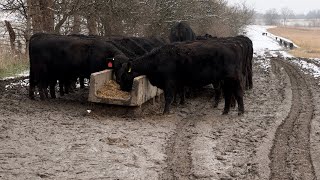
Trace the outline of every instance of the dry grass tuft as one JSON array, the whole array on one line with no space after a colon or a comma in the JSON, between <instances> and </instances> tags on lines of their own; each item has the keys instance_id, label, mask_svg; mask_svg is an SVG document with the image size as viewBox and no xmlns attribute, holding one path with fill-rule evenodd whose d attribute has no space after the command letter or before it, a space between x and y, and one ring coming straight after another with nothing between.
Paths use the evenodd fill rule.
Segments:
<instances>
[{"instance_id":1,"label":"dry grass tuft","mask_svg":"<svg viewBox=\"0 0 320 180\"><path fill-rule=\"evenodd\" d=\"M28 70L29 66L29 62L27 57L24 55L16 55L12 53L11 52L9 48L5 46L0 46L0 78L3 78L9 76L14 76L27 70Z\"/></svg>"},{"instance_id":2,"label":"dry grass tuft","mask_svg":"<svg viewBox=\"0 0 320 180\"><path fill-rule=\"evenodd\" d=\"M292 54L297 57L318 58L320 58L320 29L310 28L303 28L283 27L275 27L277 28L272 28L267 30L275 35L280 36L287 38L291 40L300 47L291 51Z\"/></svg>"}]
</instances>

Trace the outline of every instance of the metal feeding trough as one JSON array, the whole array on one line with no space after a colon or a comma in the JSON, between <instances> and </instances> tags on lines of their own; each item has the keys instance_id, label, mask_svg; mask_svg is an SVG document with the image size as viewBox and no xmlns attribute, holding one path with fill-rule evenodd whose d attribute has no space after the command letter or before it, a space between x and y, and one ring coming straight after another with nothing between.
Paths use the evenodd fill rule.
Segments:
<instances>
[{"instance_id":1,"label":"metal feeding trough","mask_svg":"<svg viewBox=\"0 0 320 180\"><path fill-rule=\"evenodd\" d=\"M92 73L90 79L90 85L88 101L92 102L110 104L128 106L140 106L145 102L155 97L160 95L163 91L152 85L146 77L147 76L139 76L134 79L132 91L128 93L128 95L124 98L108 97L104 97L100 95L99 95L98 91L107 83L111 80L113 79L112 72L112 70L103 70L105 71L95 72L97 73Z\"/></svg>"}]
</instances>

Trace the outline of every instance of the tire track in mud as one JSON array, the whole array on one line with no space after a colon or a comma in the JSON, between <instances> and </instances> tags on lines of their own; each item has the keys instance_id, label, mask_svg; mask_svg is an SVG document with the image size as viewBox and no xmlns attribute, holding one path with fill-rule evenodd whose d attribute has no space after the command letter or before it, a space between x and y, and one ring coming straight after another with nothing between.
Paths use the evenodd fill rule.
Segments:
<instances>
[{"instance_id":1,"label":"tire track in mud","mask_svg":"<svg viewBox=\"0 0 320 180\"><path fill-rule=\"evenodd\" d=\"M190 145L195 131L196 122L201 118L202 114L207 108L205 108L207 104L200 100L195 104L190 105L196 108L186 114L186 117L181 119L177 124L175 133L171 136L169 140L166 148L167 162L167 166L164 170L164 172L159 179L165 179L169 180L176 179L196 179L193 175L192 168L192 162ZM188 109L191 107L189 105Z\"/></svg>"},{"instance_id":2,"label":"tire track in mud","mask_svg":"<svg viewBox=\"0 0 320 180\"><path fill-rule=\"evenodd\" d=\"M314 107L313 105L312 94L304 75L291 64L279 59L277 59L272 61L283 67L290 78L292 93L292 102L290 111L287 117L277 129L273 143L273 146L269 155L271 161L270 165L271 172L270 179L277 179L281 180L288 179L302 179L311 180L316 179L314 168L312 162L310 151L310 135L311 121L313 117Z\"/></svg>"},{"instance_id":3,"label":"tire track in mud","mask_svg":"<svg viewBox=\"0 0 320 180\"><path fill-rule=\"evenodd\" d=\"M316 66L320 67L320 63L310 59L305 58L301 58L299 59L308 63L314 64Z\"/></svg>"}]
</instances>

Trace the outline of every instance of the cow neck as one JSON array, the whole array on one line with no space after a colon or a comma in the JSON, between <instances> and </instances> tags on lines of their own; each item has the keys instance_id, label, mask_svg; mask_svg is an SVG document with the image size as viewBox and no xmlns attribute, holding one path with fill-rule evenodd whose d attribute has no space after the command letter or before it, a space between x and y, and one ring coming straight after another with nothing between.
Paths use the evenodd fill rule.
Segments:
<instances>
[{"instance_id":1,"label":"cow neck","mask_svg":"<svg viewBox=\"0 0 320 180\"><path fill-rule=\"evenodd\" d=\"M148 56L149 55L140 57L132 62L132 71L133 71L139 74L140 75L144 75L149 74L152 70L152 62L153 61L149 60Z\"/></svg>"}]
</instances>

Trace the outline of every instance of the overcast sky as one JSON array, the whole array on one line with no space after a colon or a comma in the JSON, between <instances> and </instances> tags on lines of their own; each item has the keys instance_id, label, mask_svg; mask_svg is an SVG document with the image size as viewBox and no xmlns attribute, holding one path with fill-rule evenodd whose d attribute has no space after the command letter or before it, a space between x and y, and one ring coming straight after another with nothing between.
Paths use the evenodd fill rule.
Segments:
<instances>
[{"instance_id":1,"label":"overcast sky","mask_svg":"<svg viewBox=\"0 0 320 180\"><path fill-rule=\"evenodd\" d=\"M275 8L279 11L282 7L287 7L295 12L293 13L306 13L310 11L311 10L320 9L320 0L227 0L230 4L234 4L239 3L245 1L248 6L252 7L258 12L264 13L267 9Z\"/></svg>"}]
</instances>

